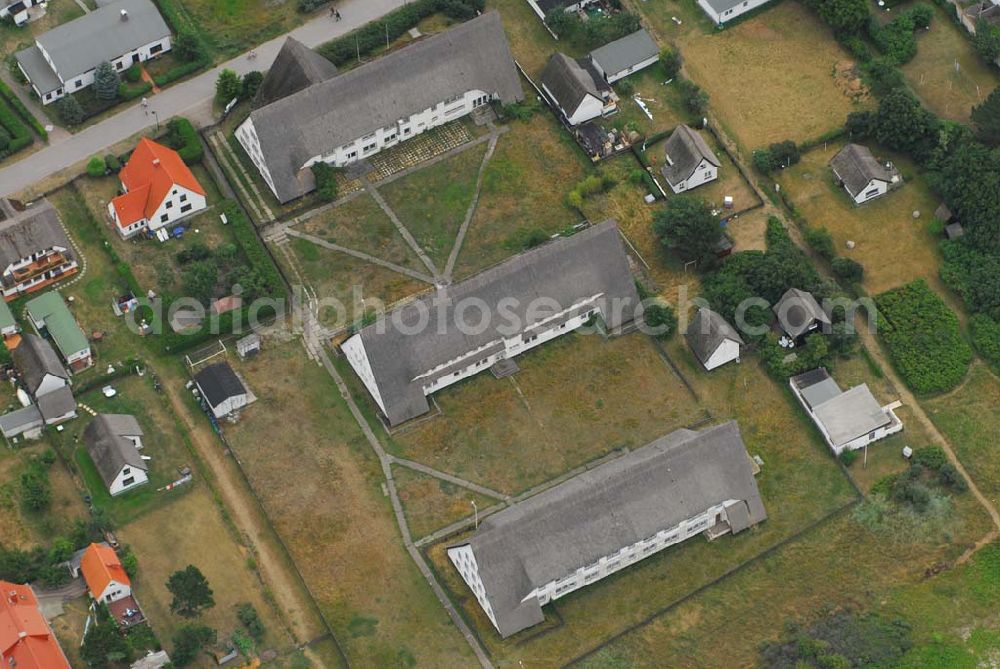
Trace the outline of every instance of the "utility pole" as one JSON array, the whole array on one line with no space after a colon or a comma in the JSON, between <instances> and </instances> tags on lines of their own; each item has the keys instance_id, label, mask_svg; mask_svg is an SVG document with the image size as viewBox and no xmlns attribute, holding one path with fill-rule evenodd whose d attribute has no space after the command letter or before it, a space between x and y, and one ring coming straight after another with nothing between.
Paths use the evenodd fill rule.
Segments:
<instances>
[{"instance_id":1,"label":"utility pole","mask_svg":"<svg viewBox=\"0 0 1000 669\"><path fill-rule=\"evenodd\" d=\"M474 525L475 529L478 529L478 507L474 499L469 501L474 509Z\"/></svg>"}]
</instances>

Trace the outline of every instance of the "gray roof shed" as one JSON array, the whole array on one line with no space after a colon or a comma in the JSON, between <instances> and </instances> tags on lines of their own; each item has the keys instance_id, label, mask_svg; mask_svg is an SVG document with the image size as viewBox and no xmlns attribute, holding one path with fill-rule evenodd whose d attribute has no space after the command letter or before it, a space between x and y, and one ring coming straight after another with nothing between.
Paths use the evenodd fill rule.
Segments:
<instances>
[{"instance_id":1,"label":"gray roof shed","mask_svg":"<svg viewBox=\"0 0 1000 669\"><path fill-rule=\"evenodd\" d=\"M680 124L674 131L668 139L665 146L665 155L667 159L661 171L664 176L671 185L678 184L691 177L700 163L705 160L717 167L721 166L720 161L699 133L686 125Z\"/></svg>"},{"instance_id":2,"label":"gray roof shed","mask_svg":"<svg viewBox=\"0 0 1000 669\"><path fill-rule=\"evenodd\" d=\"M876 160L868 148L854 143L849 143L831 159L830 165L836 176L841 181L852 196L857 197L873 179L891 183L895 172Z\"/></svg>"},{"instance_id":3,"label":"gray roof shed","mask_svg":"<svg viewBox=\"0 0 1000 669\"><path fill-rule=\"evenodd\" d=\"M302 195L316 187L310 170L302 168L307 161L438 104L456 95L478 89L497 96L504 105L523 99L522 85L497 12L491 11L441 33L418 41L387 55L292 94L254 111L250 115L279 199L284 203Z\"/></svg>"},{"instance_id":4,"label":"gray roof shed","mask_svg":"<svg viewBox=\"0 0 1000 669\"><path fill-rule=\"evenodd\" d=\"M704 364L708 362L712 355L725 340L733 340L741 346L746 344L733 327L719 314L707 308L701 308L695 315L685 333L685 338L696 357Z\"/></svg>"},{"instance_id":5,"label":"gray roof shed","mask_svg":"<svg viewBox=\"0 0 1000 669\"><path fill-rule=\"evenodd\" d=\"M745 504L746 516L734 512L735 530L766 520L766 513L752 471L751 463L735 420L700 431L680 429L618 458L579 475L488 517L468 540L457 544L471 546L501 635L505 638L542 620L540 605L535 597L521 602L535 589L626 547L732 499Z\"/></svg>"},{"instance_id":6,"label":"gray roof shed","mask_svg":"<svg viewBox=\"0 0 1000 669\"><path fill-rule=\"evenodd\" d=\"M627 70L653 58L658 58L660 48L645 29L640 29L634 33L613 41L591 52L591 59L604 71L605 75L610 77Z\"/></svg>"},{"instance_id":7,"label":"gray roof shed","mask_svg":"<svg viewBox=\"0 0 1000 669\"><path fill-rule=\"evenodd\" d=\"M632 320L639 299L616 222L606 221L566 237L552 241L513 257L464 281L441 288L434 293L398 308L361 330L356 337L360 337L391 424L396 425L426 412L430 409L422 386L428 381L417 377L476 350L483 351L515 333L502 331L509 327L508 314L524 329L539 323L555 311L565 309L589 297L600 295L609 328L613 330ZM485 329L463 333L457 325L455 304L479 301L489 309L491 317ZM413 328L428 313L433 318L440 314L443 308L442 322L447 326L442 331L437 327ZM549 310L533 309L542 301L560 308ZM516 303L511 310L499 311L502 299L508 305L513 299ZM618 314L611 307L616 304L624 307ZM545 323L544 330L556 327L556 323ZM438 378L450 370L446 368L437 373Z\"/></svg>"},{"instance_id":8,"label":"gray roof shed","mask_svg":"<svg viewBox=\"0 0 1000 669\"><path fill-rule=\"evenodd\" d=\"M128 466L147 471L148 467L132 441L126 437L141 437L143 432L134 416L121 414L100 414L94 418L84 431L83 440L88 451L105 484L110 486L124 466Z\"/></svg>"}]
</instances>

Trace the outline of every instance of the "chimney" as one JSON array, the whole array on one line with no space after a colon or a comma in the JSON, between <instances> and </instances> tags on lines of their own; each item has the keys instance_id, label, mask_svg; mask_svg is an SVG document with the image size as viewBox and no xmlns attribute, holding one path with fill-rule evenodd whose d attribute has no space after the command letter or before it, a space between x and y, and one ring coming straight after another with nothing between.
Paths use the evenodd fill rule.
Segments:
<instances>
[{"instance_id":1,"label":"chimney","mask_svg":"<svg viewBox=\"0 0 1000 669\"><path fill-rule=\"evenodd\" d=\"M120 10L121 21L127 21L129 20L129 16L127 10L123 8L123 9Z\"/></svg>"},{"instance_id":2,"label":"chimney","mask_svg":"<svg viewBox=\"0 0 1000 669\"><path fill-rule=\"evenodd\" d=\"M28 637L27 632L22 630L23 631L19 631L18 635L20 639L23 639Z\"/></svg>"},{"instance_id":3,"label":"chimney","mask_svg":"<svg viewBox=\"0 0 1000 669\"><path fill-rule=\"evenodd\" d=\"M152 162L153 165L158 167L160 164L160 159L158 158L154 158Z\"/></svg>"}]
</instances>

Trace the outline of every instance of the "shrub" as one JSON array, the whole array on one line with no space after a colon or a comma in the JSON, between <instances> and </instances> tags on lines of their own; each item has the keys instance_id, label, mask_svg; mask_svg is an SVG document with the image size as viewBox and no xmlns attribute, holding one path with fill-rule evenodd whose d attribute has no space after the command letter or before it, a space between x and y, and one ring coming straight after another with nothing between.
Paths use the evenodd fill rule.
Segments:
<instances>
[{"instance_id":1,"label":"shrub","mask_svg":"<svg viewBox=\"0 0 1000 669\"><path fill-rule=\"evenodd\" d=\"M239 99L242 89L242 81L240 76L233 70L226 68L221 71L216 82L216 90L215 99L218 104L225 105L234 99Z\"/></svg>"},{"instance_id":2,"label":"shrub","mask_svg":"<svg viewBox=\"0 0 1000 669\"><path fill-rule=\"evenodd\" d=\"M248 633L258 642L262 641L265 633L265 628L259 617L258 613L251 603L242 603L237 606L237 617L247 630Z\"/></svg>"},{"instance_id":3,"label":"shrub","mask_svg":"<svg viewBox=\"0 0 1000 669\"><path fill-rule=\"evenodd\" d=\"M176 150L184 162L189 165L200 163L204 155L204 149L197 132L189 120L182 117L177 117L169 121L167 125L168 131L164 141L167 145Z\"/></svg>"},{"instance_id":4,"label":"shrub","mask_svg":"<svg viewBox=\"0 0 1000 669\"><path fill-rule=\"evenodd\" d=\"M773 143L766 149L755 150L753 154L754 165L761 173L768 174L779 169L785 168L800 162L800 153L796 144L791 139L778 143Z\"/></svg>"},{"instance_id":5,"label":"shrub","mask_svg":"<svg viewBox=\"0 0 1000 669\"><path fill-rule=\"evenodd\" d=\"M965 480L954 465L949 462L945 462L938 470L938 475L937 479L940 484L957 492L963 492L967 490L967 484Z\"/></svg>"},{"instance_id":6,"label":"shrub","mask_svg":"<svg viewBox=\"0 0 1000 669\"><path fill-rule=\"evenodd\" d=\"M888 58L875 58L863 65L862 72L865 82L876 96L880 97L905 86L905 81L902 73Z\"/></svg>"},{"instance_id":7,"label":"shrub","mask_svg":"<svg viewBox=\"0 0 1000 669\"><path fill-rule=\"evenodd\" d=\"M706 111L708 105L709 95L693 82L688 80L681 80L680 87L683 98L683 103L685 107L690 113L700 115Z\"/></svg>"},{"instance_id":8,"label":"shrub","mask_svg":"<svg viewBox=\"0 0 1000 669\"><path fill-rule=\"evenodd\" d=\"M845 450L840 454L839 459L843 463L845 467L849 467L858 459L859 455L857 450Z\"/></svg>"},{"instance_id":9,"label":"shrub","mask_svg":"<svg viewBox=\"0 0 1000 669\"><path fill-rule=\"evenodd\" d=\"M173 665L177 667L184 667L190 664L197 658L198 654L203 648L216 642L217 634L215 630L204 625L194 624L189 624L181 627L175 632L172 638L174 647L170 655Z\"/></svg>"},{"instance_id":10,"label":"shrub","mask_svg":"<svg viewBox=\"0 0 1000 669\"><path fill-rule=\"evenodd\" d=\"M106 164L104 159L99 156L94 156L89 161L86 168L88 176L95 178L103 177L106 173Z\"/></svg>"},{"instance_id":11,"label":"shrub","mask_svg":"<svg viewBox=\"0 0 1000 669\"><path fill-rule=\"evenodd\" d=\"M666 339L673 335L677 327L677 318L672 308L667 304L657 301L645 306L644 315L644 320L646 325L656 330L655 336L662 339Z\"/></svg>"},{"instance_id":12,"label":"shrub","mask_svg":"<svg viewBox=\"0 0 1000 669\"><path fill-rule=\"evenodd\" d=\"M251 223L236 203L232 201L225 201L218 206L226 216L237 243L247 260L248 265L256 271L261 278L265 289L265 294L270 297L277 297L285 295L285 286L284 281L277 267Z\"/></svg>"},{"instance_id":13,"label":"shrub","mask_svg":"<svg viewBox=\"0 0 1000 669\"><path fill-rule=\"evenodd\" d=\"M69 126L79 125L85 118L84 112L78 101L71 95L66 95L55 103L56 111L63 123Z\"/></svg>"},{"instance_id":14,"label":"shrub","mask_svg":"<svg viewBox=\"0 0 1000 669\"><path fill-rule=\"evenodd\" d=\"M172 52L178 59L186 63L191 63L203 60L206 56L206 52L204 46L195 34L189 30L181 29L178 33L172 44Z\"/></svg>"},{"instance_id":15,"label":"shrub","mask_svg":"<svg viewBox=\"0 0 1000 669\"><path fill-rule=\"evenodd\" d=\"M976 314L970 320L970 327L973 345L983 358L995 368L1000 364L1000 324L989 316L984 314Z\"/></svg>"},{"instance_id":16,"label":"shrub","mask_svg":"<svg viewBox=\"0 0 1000 669\"><path fill-rule=\"evenodd\" d=\"M315 179L317 193L322 200L326 202L332 202L336 200L338 196L338 185L336 177L337 169L322 161L313 164L311 169Z\"/></svg>"},{"instance_id":17,"label":"shrub","mask_svg":"<svg viewBox=\"0 0 1000 669\"><path fill-rule=\"evenodd\" d=\"M121 163L118 157L112 154L105 155L104 161L106 172L117 173L121 168Z\"/></svg>"},{"instance_id":18,"label":"shrub","mask_svg":"<svg viewBox=\"0 0 1000 669\"><path fill-rule=\"evenodd\" d=\"M903 621L890 619L874 613L862 614L842 611L822 616L805 629L793 623L789 627L788 639L777 642L767 642L761 646L759 666L777 669L789 669L801 667L820 667L826 669L834 669L856 667L894 667L911 647L909 626Z\"/></svg>"},{"instance_id":19,"label":"shrub","mask_svg":"<svg viewBox=\"0 0 1000 669\"><path fill-rule=\"evenodd\" d=\"M924 280L920 279L876 296L875 301L878 308L878 336L886 343L893 361L907 385L919 393L941 392L955 387L962 380L972 359L972 350L960 334L958 320L939 296L930 289Z\"/></svg>"},{"instance_id":20,"label":"shrub","mask_svg":"<svg viewBox=\"0 0 1000 669\"><path fill-rule=\"evenodd\" d=\"M839 280L849 283L859 283L863 277L864 269L862 264L852 259L843 257L837 257L832 260L831 265L834 276Z\"/></svg>"},{"instance_id":21,"label":"shrub","mask_svg":"<svg viewBox=\"0 0 1000 669\"><path fill-rule=\"evenodd\" d=\"M153 78L157 86L163 87L175 81L200 70L208 64L207 58L202 60L187 62L169 69L164 73Z\"/></svg>"},{"instance_id":22,"label":"shrub","mask_svg":"<svg viewBox=\"0 0 1000 669\"><path fill-rule=\"evenodd\" d=\"M667 79L672 79L678 76L683 63L682 57L679 51L674 49L664 49L660 55L660 62L664 70Z\"/></svg>"},{"instance_id":23,"label":"shrub","mask_svg":"<svg viewBox=\"0 0 1000 669\"><path fill-rule=\"evenodd\" d=\"M137 63L132 65L127 69L125 70L124 75L125 80L131 83L137 83L142 78L140 65Z\"/></svg>"},{"instance_id":24,"label":"shrub","mask_svg":"<svg viewBox=\"0 0 1000 669\"><path fill-rule=\"evenodd\" d=\"M248 100L254 98L263 80L264 76L262 72L258 71L252 71L245 74L242 80L241 99Z\"/></svg>"},{"instance_id":25,"label":"shrub","mask_svg":"<svg viewBox=\"0 0 1000 669\"><path fill-rule=\"evenodd\" d=\"M32 113L27 108L10 88L4 82L0 81L0 95L14 110L21 119L25 122L44 140L48 140L48 134L44 127Z\"/></svg>"},{"instance_id":26,"label":"shrub","mask_svg":"<svg viewBox=\"0 0 1000 669\"><path fill-rule=\"evenodd\" d=\"M308 13L313 11L328 4L332 0L298 0L298 11L304 13Z\"/></svg>"},{"instance_id":27,"label":"shrub","mask_svg":"<svg viewBox=\"0 0 1000 669\"><path fill-rule=\"evenodd\" d=\"M827 260L831 260L836 256L835 245L832 236L828 230L823 226L817 227L810 226L805 229L803 236L805 240L812 249L821 257Z\"/></svg>"},{"instance_id":28,"label":"shrub","mask_svg":"<svg viewBox=\"0 0 1000 669\"><path fill-rule=\"evenodd\" d=\"M926 469L937 471L948 462L947 457L943 450L937 446L929 446L916 449L914 452L912 462Z\"/></svg>"},{"instance_id":29,"label":"shrub","mask_svg":"<svg viewBox=\"0 0 1000 669\"><path fill-rule=\"evenodd\" d=\"M627 79L622 79L616 83L619 95L623 97L631 97L634 92L634 86L632 82Z\"/></svg>"}]
</instances>

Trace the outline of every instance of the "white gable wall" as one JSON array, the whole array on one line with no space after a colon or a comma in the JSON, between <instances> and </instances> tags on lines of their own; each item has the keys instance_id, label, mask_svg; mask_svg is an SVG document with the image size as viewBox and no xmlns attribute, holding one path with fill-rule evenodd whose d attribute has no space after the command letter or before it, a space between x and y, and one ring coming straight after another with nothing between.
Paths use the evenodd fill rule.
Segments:
<instances>
[{"instance_id":1,"label":"white gable wall","mask_svg":"<svg viewBox=\"0 0 1000 669\"><path fill-rule=\"evenodd\" d=\"M731 339L725 339L704 364L705 369L710 371L718 367L733 361L739 362L740 358L740 347L739 343Z\"/></svg>"},{"instance_id":2,"label":"white gable wall","mask_svg":"<svg viewBox=\"0 0 1000 669\"><path fill-rule=\"evenodd\" d=\"M847 191L852 197L856 204L861 204L870 200L878 197L887 193L889 185L886 181L873 179L856 195L851 194L849 190ZM847 189L845 184L845 191Z\"/></svg>"},{"instance_id":3,"label":"white gable wall","mask_svg":"<svg viewBox=\"0 0 1000 669\"><path fill-rule=\"evenodd\" d=\"M102 593L91 593L96 600L107 602L113 602L131 595L131 589L129 585L120 583L116 581L112 580Z\"/></svg>"},{"instance_id":4,"label":"white gable wall","mask_svg":"<svg viewBox=\"0 0 1000 669\"><path fill-rule=\"evenodd\" d=\"M556 103L560 111L563 116L572 127L601 116L604 109L604 105L603 101L592 95L588 94L575 109L569 110L563 108L558 102L556 98L548 87L542 84L548 98Z\"/></svg>"},{"instance_id":5,"label":"white gable wall","mask_svg":"<svg viewBox=\"0 0 1000 669\"><path fill-rule=\"evenodd\" d=\"M242 124L237 129L235 133L238 140L264 179L270 189L276 194L276 190L260 146L259 139L256 132L252 117L250 117Z\"/></svg>"},{"instance_id":6,"label":"white gable wall","mask_svg":"<svg viewBox=\"0 0 1000 669\"><path fill-rule=\"evenodd\" d=\"M112 496L117 495L148 482L148 477L146 472L139 468L128 466L124 466L119 472L115 479L109 487L109 491Z\"/></svg>"},{"instance_id":7,"label":"white gable wall","mask_svg":"<svg viewBox=\"0 0 1000 669\"><path fill-rule=\"evenodd\" d=\"M207 205L205 196L195 192L185 187L176 184L147 222L149 230L154 231L205 209Z\"/></svg>"},{"instance_id":8,"label":"white gable wall","mask_svg":"<svg viewBox=\"0 0 1000 669\"><path fill-rule=\"evenodd\" d=\"M703 158L702 160L688 178L675 184L669 184L674 193L678 193L685 192L704 184L718 179L718 168L707 160Z\"/></svg>"},{"instance_id":9,"label":"white gable wall","mask_svg":"<svg viewBox=\"0 0 1000 669\"><path fill-rule=\"evenodd\" d=\"M383 412L386 413L385 405L381 397L375 377L365 350L363 341L359 334L355 334L343 343L341 347L349 363Z\"/></svg>"},{"instance_id":10,"label":"white gable wall","mask_svg":"<svg viewBox=\"0 0 1000 669\"><path fill-rule=\"evenodd\" d=\"M466 545L449 548L447 552L449 558L477 599L481 607L498 630L496 619L479 573L477 561L471 547Z\"/></svg>"},{"instance_id":11,"label":"white gable wall","mask_svg":"<svg viewBox=\"0 0 1000 669\"><path fill-rule=\"evenodd\" d=\"M68 381L65 379L52 374L46 374L41 381L38 387L34 392L36 397L40 397L68 385Z\"/></svg>"},{"instance_id":12,"label":"white gable wall","mask_svg":"<svg viewBox=\"0 0 1000 669\"><path fill-rule=\"evenodd\" d=\"M698 0L698 4L702 9L716 24L720 25L736 18L765 4L769 0L745 0L736 6L720 13L713 9L707 0Z\"/></svg>"}]
</instances>

